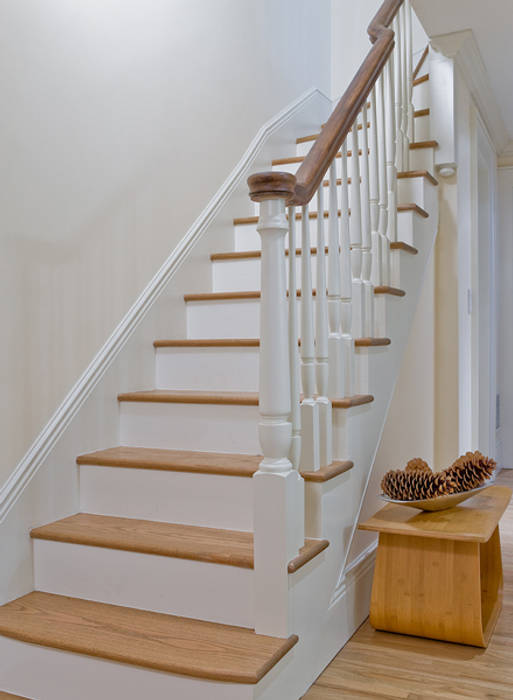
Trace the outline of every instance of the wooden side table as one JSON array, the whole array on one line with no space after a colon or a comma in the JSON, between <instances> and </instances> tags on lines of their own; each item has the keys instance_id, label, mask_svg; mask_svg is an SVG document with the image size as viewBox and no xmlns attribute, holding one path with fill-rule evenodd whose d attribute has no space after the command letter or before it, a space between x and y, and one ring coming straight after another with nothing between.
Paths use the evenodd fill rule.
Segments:
<instances>
[{"instance_id":1,"label":"wooden side table","mask_svg":"<svg viewBox=\"0 0 513 700\"><path fill-rule=\"evenodd\" d=\"M364 523L360 524L360 529L380 532L371 599L370 622L376 629L483 647L487 646L501 609L503 580L500 541L498 523L511 498L512 492L508 487L492 486L454 508L436 512L423 512L407 507L389 504Z\"/></svg>"}]
</instances>

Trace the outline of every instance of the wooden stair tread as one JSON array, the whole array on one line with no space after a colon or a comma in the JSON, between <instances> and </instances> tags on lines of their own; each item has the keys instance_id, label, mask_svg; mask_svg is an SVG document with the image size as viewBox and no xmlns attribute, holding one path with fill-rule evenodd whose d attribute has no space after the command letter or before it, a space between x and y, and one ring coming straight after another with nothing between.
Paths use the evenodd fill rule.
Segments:
<instances>
[{"instance_id":1,"label":"wooden stair tread","mask_svg":"<svg viewBox=\"0 0 513 700\"><path fill-rule=\"evenodd\" d=\"M258 469L263 456L231 453L202 452L119 446L82 455L77 458L77 464L82 465L130 468L153 469L157 470L214 474L228 476L251 477ZM314 472L306 471L301 474L306 481L326 481L352 468L354 462L347 460L334 462L330 465Z\"/></svg>"},{"instance_id":2,"label":"wooden stair tread","mask_svg":"<svg viewBox=\"0 0 513 700\"><path fill-rule=\"evenodd\" d=\"M296 144L299 144L316 140L320 136L319 132L305 136L296 138ZM358 131L362 131L363 127L361 123L358 126ZM414 117L420 116L424 116L424 114L418 114L414 111ZM370 128L371 124L369 120L367 123L367 128ZM324 128L324 123L320 128ZM349 131L352 132L352 127ZM420 111L425 111L423 110L417 110ZM428 112L429 114L429 109Z\"/></svg>"},{"instance_id":3,"label":"wooden stair tread","mask_svg":"<svg viewBox=\"0 0 513 700\"><path fill-rule=\"evenodd\" d=\"M306 142L312 141L317 139L320 135L320 133L316 133L305 136L297 138L296 140L296 144L300 144ZM363 130L363 126L360 122L358 125L358 131L362 131ZM370 128L370 121L367 121L367 128ZM349 131L350 134L352 131L352 127Z\"/></svg>"},{"instance_id":4,"label":"wooden stair tread","mask_svg":"<svg viewBox=\"0 0 513 700\"><path fill-rule=\"evenodd\" d=\"M432 184L436 186L439 184L437 179L427 170L416 170L412 171L401 171L397 173L397 179L406 179L413 178L422 177L428 180Z\"/></svg>"},{"instance_id":5,"label":"wooden stair tread","mask_svg":"<svg viewBox=\"0 0 513 700\"><path fill-rule=\"evenodd\" d=\"M0 691L0 700L29 700L29 699L18 695L14 695L3 691Z\"/></svg>"},{"instance_id":6,"label":"wooden stair tread","mask_svg":"<svg viewBox=\"0 0 513 700\"><path fill-rule=\"evenodd\" d=\"M83 513L79 513L57 521L31 530L31 538L92 546L200 561L249 568L253 568L253 533L169 523Z\"/></svg>"},{"instance_id":7,"label":"wooden stair tread","mask_svg":"<svg viewBox=\"0 0 513 700\"><path fill-rule=\"evenodd\" d=\"M435 140L428 140L424 141L415 141L410 143L409 146L411 150L421 149L426 148L439 148L439 143Z\"/></svg>"},{"instance_id":8,"label":"wooden stair tread","mask_svg":"<svg viewBox=\"0 0 513 700\"><path fill-rule=\"evenodd\" d=\"M397 205L397 209L398 213L411 210L415 211L426 218L430 215L423 209L414 203L408 203L406 204L401 204ZM258 223L258 216L251 216L249 217L237 217L233 219L233 226L248 225L253 225ZM317 211L309 211L309 219L317 219L318 213ZM296 220L301 220L302 216L301 212L296 212L295 216ZM329 218L329 210L324 210L324 218ZM338 210L336 215L341 216L341 210ZM416 142L419 143L429 143L427 142ZM351 213L349 209L349 216Z\"/></svg>"},{"instance_id":9,"label":"wooden stair tread","mask_svg":"<svg viewBox=\"0 0 513 700\"><path fill-rule=\"evenodd\" d=\"M292 157L281 158L272 160L272 166L275 166L291 164L300 163L304 160L306 156L290 156ZM352 157L352 152L350 149L346 152L348 157ZM340 151L334 156L337 158L341 158L341 153ZM359 155L361 156L363 152L360 148L359 151Z\"/></svg>"},{"instance_id":10,"label":"wooden stair tread","mask_svg":"<svg viewBox=\"0 0 513 700\"><path fill-rule=\"evenodd\" d=\"M416 86L428 81L429 79L429 74L425 74L425 75L418 77L413 80L413 86Z\"/></svg>"},{"instance_id":11,"label":"wooden stair tread","mask_svg":"<svg viewBox=\"0 0 513 700\"><path fill-rule=\"evenodd\" d=\"M252 216L248 217L238 217L233 219L233 225L243 225L254 224L258 223L258 216ZM318 215L318 211L309 211L309 219L317 219ZM295 219L300 221L302 218L302 212L296 212ZM324 210L324 218L329 218L329 210ZM341 216L341 210L338 210L336 215ZM350 215L350 209L349 212ZM288 220L288 214L287 217Z\"/></svg>"},{"instance_id":12,"label":"wooden stair tread","mask_svg":"<svg viewBox=\"0 0 513 700\"><path fill-rule=\"evenodd\" d=\"M391 339L386 337L364 337L355 339L355 347L376 347L387 346L391 344Z\"/></svg>"},{"instance_id":13,"label":"wooden stair tread","mask_svg":"<svg viewBox=\"0 0 513 700\"><path fill-rule=\"evenodd\" d=\"M378 286L374 287L374 294L386 294L399 297L403 297L407 294L404 290L386 285Z\"/></svg>"},{"instance_id":14,"label":"wooden stair tread","mask_svg":"<svg viewBox=\"0 0 513 700\"><path fill-rule=\"evenodd\" d=\"M119 446L82 455L77 458L77 464L83 465L149 469L212 474L249 477L255 473L262 459L261 455L254 455L176 450Z\"/></svg>"},{"instance_id":15,"label":"wooden stair tread","mask_svg":"<svg viewBox=\"0 0 513 700\"><path fill-rule=\"evenodd\" d=\"M258 406L258 392L219 392L158 390L154 390L127 392L118 395L118 400L126 402L180 403L205 404L251 406ZM375 398L371 395L355 395L346 397L332 399L332 407L337 408L346 408L372 402Z\"/></svg>"},{"instance_id":16,"label":"wooden stair tread","mask_svg":"<svg viewBox=\"0 0 513 700\"><path fill-rule=\"evenodd\" d=\"M418 75L429 53L429 43L425 48L421 55L421 56L412 74L412 80L416 80L415 79Z\"/></svg>"},{"instance_id":17,"label":"wooden stair tread","mask_svg":"<svg viewBox=\"0 0 513 700\"><path fill-rule=\"evenodd\" d=\"M402 212L411 211L420 216L424 218L429 218L429 213L417 204L411 203L406 204L399 204L397 207L398 212Z\"/></svg>"},{"instance_id":18,"label":"wooden stair tread","mask_svg":"<svg viewBox=\"0 0 513 700\"><path fill-rule=\"evenodd\" d=\"M184 294L184 302L218 301L233 300L256 300L260 299L261 293L258 289L253 291L206 292L200 293ZM404 296L405 292L392 287L384 286L374 288L375 293L380 294L394 294L397 296ZM297 296L301 297L301 290L297 290ZM316 296L316 290L313 288L313 296Z\"/></svg>"},{"instance_id":19,"label":"wooden stair tread","mask_svg":"<svg viewBox=\"0 0 513 700\"><path fill-rule=\"evenodd\" d=\"M255 684L298 642L298 636L292 635L287 640L257 634L249 629L62 596L35 591L0 607L0 634L29 643L153 669L165 672L218 681Z\"/></svg>"},{"instance_id":20,"label":"wooden stair tread","mask_svg":"<svg viewBox=\"0 0 513 700\"><path fill-rule=\"evenodd\" d=\"M260 341L258 338L238 339L228 338L226 339L180 339L160 340L154 341L154 347L212 347L260 347ZM390 338L355 338L355 347L381 346L390 345Z\"/></svg>"},{"instance_id":21,"label":"wooden stair tread","mask_svg":"<svg viewBox=\"0 0 513 700\"><path fill-rule=\"evenodd\" d=\"M426 116L430 116L430 108L422 108L424 109L415 110L413 114L414 118L418 118Z\"/></svg>"},{"instance_id":22,"label":"wooden stair tread","mask_svg":"<svg viewBox=\"0 0 513 700\"><path fill-rule=\"evenodd\" d=\"M188 525L82 513L78 513L58 521L33 529L30 536L34 539L38 539L118 550L204 562L250 569L254 569L253 542L253 533ZM306 539L305 544L297 556L287 566L292 574L330 545L327 540Z\"/></svg>"},{"instance_id":23,"label":"wooden stair tread","mask_svg":"<svg viewBox=\"0 0 513 700\"><path fill-rule=\"evenodd\" d=\"M400 250L414 255L418 254L418 249L411 245L401 241L395 242L390 242L390 250Z\"/></svg>"},{"instance_id":24,"label":"wooden stair tread","mask_svg":"<svg viewBox=\"0 0 513 700\"><path fill-rule=\"evenodd\" d=\"M213 253L210 257L211 261L258 259L261 257L261 250L251 250L249 251L241 251L218 253ZM403 246L410 248L414 248L408 244L398 241L400 242L391 243L390 246L399 249L403 248ZM314 246L310 248L310 255L317 255L317 247ZM302 248L296 248L296 255L300 256L302 252ZM290 251L286 248L285 255L288 256ZM325 254L328 254L328 247L325 247Z\"/></svg>"}]
</instances>

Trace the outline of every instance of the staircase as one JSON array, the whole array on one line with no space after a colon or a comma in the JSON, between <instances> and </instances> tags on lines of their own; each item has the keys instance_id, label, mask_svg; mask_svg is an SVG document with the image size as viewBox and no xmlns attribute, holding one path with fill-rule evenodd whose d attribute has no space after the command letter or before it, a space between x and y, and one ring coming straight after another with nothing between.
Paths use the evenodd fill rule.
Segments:
<instances>
[{"instance_id":1,"label":"staircase","mask_svg":"<svg viewBox=\"0 0 513 700\"><path fill-rule=\"evenodd\" d=\"M437 226L437 194L429 120L428 73L410 68L404 50L395 63L382 64L390 79L371 87L353 121L348 150L344 134L320 180L316 206L287 204L282 191L266 199L262 193L263 175L249 181L261 215L234 219L234 249L211 254L211 289L186 296L187 338L155 339L155 388L119 394L120 445L78 456L81 513L33 529L35 591L0 607L0 685L7 691L35 700L175 698L182 700L297 700L367 615L374 543L356 532L356 524L374 486L372 466ZM297 140L296 155L272 161L272 169L282 182L291 182L322 133L332 129L331 121ZM398 47L407 46L408 26L406 8L401 1L384 3L399 38ZM398 113L387 87L397 64ZM396 126L394 140L385 145L391 119ZM401 88L403 73L413 88L413 106L410 90ZM390 225L380 229L385 209ZM295 226L301 227L301 243L296 241Z\"/></svg>"}]
</instances>

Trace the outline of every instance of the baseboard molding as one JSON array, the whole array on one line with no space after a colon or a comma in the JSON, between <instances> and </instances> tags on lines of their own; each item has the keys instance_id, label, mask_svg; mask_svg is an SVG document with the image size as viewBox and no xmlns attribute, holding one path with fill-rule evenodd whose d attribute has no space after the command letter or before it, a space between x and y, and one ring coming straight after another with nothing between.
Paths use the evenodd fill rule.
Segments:
<instances>
[{"instance_id":1,"label":"baseboard molding","mask_svg":"<svg viewBox=\"0 0 513 700\"><path fill-rule=\"evenodd\" d=\"M330 602L330 608L338 604L343 597L347 594L348 589L357 585L361 579L368 575L373 568L375 563L376 553L378 542L377 538L370 544L346 566L342 577L341 577Z\"/></svg>"},{"instance_id":2,"label":"baseboard molding","mask_svg":"<svg viewBox=\"0 0 513 700\"><path fill-rule=\"evenodd\" d=\"M242 181L266 141L295 115L303 109L310 100L316 96L328 100L319 90L312 88L301 95L262 126L255 136L244 154L228 177L126 314L62 402L0 490L0 523L4 520L49 454L71 421L115 359L166 286L187 258L192 249L205 233L213 220Z\"/></svg>"}]
</instances>

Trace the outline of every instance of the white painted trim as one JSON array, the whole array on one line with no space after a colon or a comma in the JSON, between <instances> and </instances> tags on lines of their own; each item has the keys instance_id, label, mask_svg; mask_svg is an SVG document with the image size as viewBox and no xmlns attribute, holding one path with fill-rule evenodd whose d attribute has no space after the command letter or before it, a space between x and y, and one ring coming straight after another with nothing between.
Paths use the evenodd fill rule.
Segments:
<instances>
[{"instance_id":1,"label":"white painted trim","mask_svg":"<svg viewBox=\"0 0 513 700\"><path fill-rule=\"evenodd\" d=\"M499 168L509 168L513 167L513 140L510 140L506 146L498 156L498 160L497 163Z\"/></svg>"},{"instance_id":2,"label":"white painted trim","mask_svg":"<svg viewBox=\"0 0 513 700\"><path fill-rule=\"evenodd\" d=\"M378 543L377 538L358 554L346 567L343 574L338 583L330 602L330 608L337 604L346 594L348 589L358 584L359 581L368 574L370 570L374 567Z\"/></svg>"},{"instance_id":3,"label":"white painted trim","mask_svg":"<svg viewBox=\"0 0 513 700\"><path fill-rule=\"evenodd\" d=\"M266 140L300 110L316 95L329 99L314 87L305 92L262 126L253 139L241 159L158 271L145 288L62 402L0 490L0 523L3 521L77 412L93 390L168 283L186 259L193 247L204 234L216 216L245 176Z\"/></svg>"},{"instance_id":4,"label":"white painted trim","mask_svg":"<svg viewBox=\"0 0 513 700\"><path fill-rule=\"evenodd\" d=\"M477 43L472 30L467 30L440 35L431 38L432 45L438 51L442 52L446 56L453 59L458 66L471 93L491 137L497 153L502 152L509 140L508 133L497 102L491 87L489 77L481 56Z\"/></svg>"}]
</instances>

